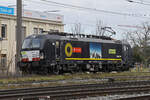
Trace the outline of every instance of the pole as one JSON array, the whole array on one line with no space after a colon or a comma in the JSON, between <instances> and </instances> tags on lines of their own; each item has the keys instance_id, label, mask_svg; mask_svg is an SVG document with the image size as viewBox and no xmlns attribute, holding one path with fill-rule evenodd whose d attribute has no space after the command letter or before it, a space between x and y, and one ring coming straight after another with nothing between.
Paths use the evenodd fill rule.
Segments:
<instances>
[{"instance_id":1,"label":"pole","mask_svg":"<svg viewBox=\"0 0 150 100\"><path fill-rule=\"evenodd\" d=\"M1 31L2 33L1 29L2 25L1 24L2 24L0 19L0 39L1 44L0 47L1 45L0 52L0 67L2 67L2 61L1 63L2 59L1 61L2 57L1 58L2 55L2 40L1 42L2 38L2 34Z\"/></svg>"},{"instance_id":2,"label":"pole","mask_svg":"<svg viewBox=\"0 0 150 100\"><path fill-rule=\"evenodd\" d=\"M21 38L22 34L22 0L17 0L17 22L16 35L16 60L15 64L16 64L15 68L17 69L17 63L20 59L20 54L21 46L21 42L22 38L21 40L22 36Z\"/></svg>"}]
</instances>

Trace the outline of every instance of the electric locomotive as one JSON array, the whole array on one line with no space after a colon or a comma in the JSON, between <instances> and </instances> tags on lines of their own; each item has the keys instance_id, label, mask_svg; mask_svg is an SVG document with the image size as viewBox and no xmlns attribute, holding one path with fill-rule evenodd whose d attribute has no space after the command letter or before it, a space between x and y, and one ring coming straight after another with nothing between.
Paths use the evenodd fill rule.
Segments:
<instances>
[{"instance_id":1,"label":"electric locomotive","mask_svg":"<svg viewBox=\"0 0 150 100\"><path fill-rule=\"evenodd\" d=\"M128 70L132 65L132 54L130 45L117 40L115 40L109 37L101 36L89 35L79 34L77 35L66 33L52 32L54 33L44 34L36 34L26 37L22 45L22 48L20 52L21 56L21 60L18 64L20 69L23 73L45 73L43 74L52 73L59 74L68 71L72 72L85 71L90 71L94 72L101 71L108 71L106 72L115 71L121 71Z\"/></svg>"}]
</instances>

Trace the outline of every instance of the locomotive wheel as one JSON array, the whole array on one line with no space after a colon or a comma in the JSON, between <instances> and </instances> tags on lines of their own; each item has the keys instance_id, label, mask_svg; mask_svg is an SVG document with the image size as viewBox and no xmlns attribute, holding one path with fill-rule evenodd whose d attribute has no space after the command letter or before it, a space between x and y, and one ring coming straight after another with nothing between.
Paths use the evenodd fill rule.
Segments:
<instances>
[{"instance_id":1,"label":"locomotive wheel","mask_svg":"<svg viewBox=\"0 0 150 100\"><path fill-rule=\"evenodd\" d=\"M60 73L60 66L58 65L54 66L53 67L53 73L57 75L61 74Z\"/></svg>"},{"instance_id":2,"label":"locomotive wheel","mask_svg":"<svg viewBox=\"0 0 150 100\"><path fill-rule=\"evenodd\" d=\"M77 72L83 72L81 66L77 66L77 70L76 68Z\"/></svg>"},{"instance_id":3,"label":"locomotive wheel","mask_svg":"<svg viewBox=\"0 0 150 100\"><path fill-rule=\"evenodd\" d=\"M23 68L21 69L22 73L23 76L28 74L28 73L27 69Z\"/></svg>"},{"instance_id":4,"label":"locomotive wheel","mask_svg":"<svg viewBox=\"0 0 150 100\"><path fill-rule=\"evenodd\" d=\"M69 72L71 72L73 74L77 72L77 70L73 69Z\"/></svg>"},{"instance_id":5,"label":"locomotive wheel","mask_svg":"<svg viewBox=\"0 0 150 100\"><path fill-rule=\"evenodd\" d=\"M31 74L31 72L30 65L26 65L28 66L22 68L21 71L22 69L22 75L26 75Z\"/></svg>"}]
</instances>

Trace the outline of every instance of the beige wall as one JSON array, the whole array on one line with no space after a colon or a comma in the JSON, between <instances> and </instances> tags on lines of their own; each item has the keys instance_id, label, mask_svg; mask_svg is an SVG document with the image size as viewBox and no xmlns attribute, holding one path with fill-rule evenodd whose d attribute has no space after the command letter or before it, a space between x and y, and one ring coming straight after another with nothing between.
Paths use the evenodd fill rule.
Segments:
<instances>
[{"instance_id":1,"label":"beige wall","mask_svg":"<svg viewBox=\"0 0 150 100\"><path fill-rule=\"evenodd\" d=\"M0 38L1 36L1 18L0 20Z\"/></svg>"},{"instance_id":2,"label":"beige wall","mask_svg":"<svg viewBox=\"0 0 150 100\"><path fill-rule=\"evenodd\" d=\"M0 41L0 44L1 54L7 54L7 67L4 69L9 70L10 73L15 73L16 69L15 67L15 63L13 62L15 62L16 46L16 34L15 36L16 32L16 18L15 16L1 15L0 16L0 25L2 24L6 24L7 26L7 34L6 32L7 37L2 41ZM39 28L43 28L43 30L48 31L51 29L58 30L61 32L65 31L64 30L64 24L62 22L58 22L54 21L44 20L28 18L23 18L23 21L22 26L25 26L26 28L26 33L25 35L27 36L33 34L34 31L33 30L34 27ZM1 31L1 26L0 28L0 33ZM0 69L1 71L1 67Z\"/></svg>"}]
</instances>

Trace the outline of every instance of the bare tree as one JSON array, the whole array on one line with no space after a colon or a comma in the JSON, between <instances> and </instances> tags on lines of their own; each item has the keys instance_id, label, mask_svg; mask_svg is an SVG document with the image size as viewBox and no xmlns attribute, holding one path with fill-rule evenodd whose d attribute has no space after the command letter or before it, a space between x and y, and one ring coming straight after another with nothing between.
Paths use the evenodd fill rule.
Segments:
<instances>
[{"instance_id":1,"label":"bare tree","mask_svg":"<svg viewBox=\"0 0 150 100\"><path fill-rule=\"evenodd\" d=\"M76 35L83 33L83 29L81 23L75 23L71 28L71 32L74 34L78 34Z\"/></svg>"},{"instance_id":2,"label":"bare tree","mask_svg":"<svg viewBox=\"0 0 150 100\"><path fill-rule=\"evenodd\" d=\"M18 66L15 66L15 56L14 51L15 53L15 48L13 47L15 43L16 42L12 42L10 46L11 46L11 49L9 53L8 51L8 55L7 58L8 56L6 69L7 73L7 76L12 75L14 75L16 71L16 67Z\"/></svg>"},{"instance_id":3,"label":"bare tree","mask_svg":"<svg viewBox=\"0 0 150 100\"><path fill-rule=\"evenodd\" d=\"M128 38L128 39L132 45L134 47L139 49L136 49L136 52L138 50L139 55L143 58L143 62L146 66L147 64L147 63L150 59L150 53L149 55L150 50L148 42L150 39L150 24L147 22L143 23L142 24L142 28L135 30L137 31L131 32L127 32L126 34Z\"/></svg>"},{"instance_id":4,"label":"bare tree","mask_svg":"<svg viewBox=\"0 0 150 100\"><path fill-rule=\"evenodd\" d=\"M126 34L128 38L128 41L129 39L131 44L132 42L132 45L140 47L144 47L143 48L148 46L147 42L148 44L148 40L150 40L150 24L147 22L144 23L142 23L142 28L135 30L137 31L131 32L127 32Z\"/></svg>"}]
</instances>

